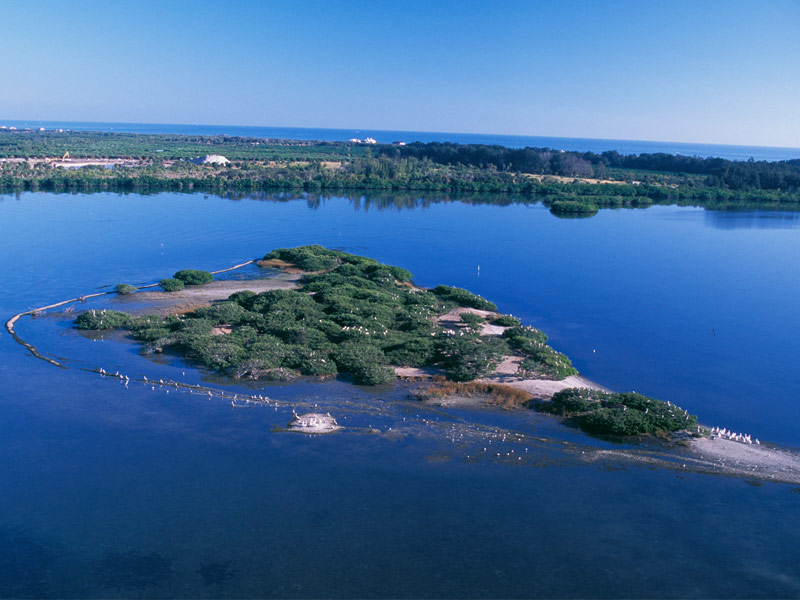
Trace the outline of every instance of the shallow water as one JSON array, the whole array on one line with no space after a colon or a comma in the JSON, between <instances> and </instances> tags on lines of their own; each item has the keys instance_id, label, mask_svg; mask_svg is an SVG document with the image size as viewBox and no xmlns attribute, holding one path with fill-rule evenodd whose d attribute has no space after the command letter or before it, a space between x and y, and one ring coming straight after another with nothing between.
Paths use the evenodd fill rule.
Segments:
<instances>
[{"instance_id":1,"label":"shallow water","mask_svg":"<svg viewBox=\"0 0 800 600\"><path fill-rule=\"evenodd\" d=\"M292 384L253 389L221 383L171 357L149 360L131 342L81 336L57 315L21 320L18 333L70 367L65 371L32 358L4 332L0 338L0 597L250 597L254 596L507 597L772 597L800 596L799 492L790 486L608 462L586 463L580 453L609 443L590 439L546 416L528 412L436 410L409 403L402 388L364 389L341 382ZM764 439L797 446L798 377L799 220L787 213L717 213L677 206L603 212L588 220L557 220L539 205L486 206L424 199L417 208L379 210L347 198L234 201L200 195L25 195L0 200L0 312L4 315L126 282L148 284L183 268L221 269L281 246L320 243L407 267L422 286L444 283L470 288L549 333L554 347L569 354L584 375L617 390L633 389L684 405L707 423L750 432ZM136 382L127 385L84 370L99 366L139 377L175 379L240 394L265 393L279 406L248 405ZM272 432L290 421L292 408L329 411L350 430L325 437Z\"/></svg>"}]
</instances>

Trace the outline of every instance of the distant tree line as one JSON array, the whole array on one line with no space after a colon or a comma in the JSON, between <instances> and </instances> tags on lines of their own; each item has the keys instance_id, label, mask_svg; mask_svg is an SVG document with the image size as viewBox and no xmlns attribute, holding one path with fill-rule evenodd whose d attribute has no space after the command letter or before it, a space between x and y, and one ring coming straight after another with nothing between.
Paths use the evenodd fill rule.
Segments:
<instances>
[{"instance_id":1,"label":"distant tree line","mask_svg":"<svg viewBox=\"0 0 800 600\"><path fill-rule=\"evenodd\" d=\"M438 194L485 194L484 202L543 201L561 216L591 215L599 208L644 207L654 204L689 204L717 208L795 208L800 206L800 160L776 162L736 161L659 154L623 155L613 151L600 154L559 151L548 149L443 143L365 146L340 142L297 142L221 136L184 136L94 133L14 132L0 131L0 156L13 159L0 161L0 193L31 191L83 193L103 191L145 193L166 191L253 194L279 191L334 192L434 192ZM133 159L127 164L64 169L44 157L60 157L67 149L71 156ZM197 165L186 158L212 152L224 153L231 163L224 165Z\"/></svg>"},{"instance_id":2,"label":"distant tree line","mask_svg":"<svg viewBox=\"0 0 800 600\"><path fill-rule=\"evenodd\" d=\"M380 155L398 158L413 157L422 160L426 159L441 164L492 168L503 171L571 177L606 177L610 169L617 169L669 173L689 174L705 176L705 186L734 190L773 190L800 191L800 159L773 162L763 161L733 161L720 158L705 158L661 153L624 155L614 150L601 153L560 151L547 148L510 148L493 145L438 143L415 143L402 146L380 146Z\"/></svg>"}]
</instances>

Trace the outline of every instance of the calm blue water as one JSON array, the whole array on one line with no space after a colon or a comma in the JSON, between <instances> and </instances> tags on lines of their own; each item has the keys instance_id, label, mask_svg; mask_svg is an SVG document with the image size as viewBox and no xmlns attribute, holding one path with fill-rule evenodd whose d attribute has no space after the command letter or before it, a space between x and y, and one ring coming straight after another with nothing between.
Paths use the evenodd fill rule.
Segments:
<instances>
[{"instance_id":1,"label":"calm blue water","mask_svg":"<svg viewBox=\"0 0 800 600\"><path fill-rule=\"evenodd\" d=\"M663 153L705 157L719 157L731 160L746 160L750 159L774 161L800 158L800 148L791 148L648 141L483 134L373 130L271 127L216 125L105 123L49 121L2 121L0 125L13 126L24 128L68 129L78 131L99 131L154 134L168 133L190 135L223 135L286 139L332 141L346 141L353 138L363 139L370 136L380 143L390 143L395 141L414 142L451 142L465 144L479 144L500 145L513 148L526 147L543 147L584 152L589 151L597 153L614 150L624 154Z\"/></svg>"},{"instance_id":2,"label":"calm blue water","mask_svg":"<svg viewBox=\"0 0 800 600\"><path fill-rule=\"evenodd\" d=\"M150 361L124 340L90 339L74 332L62 315L22 320L19 334L70 366L64 371L31 357L4 332L0 339L0 597L797 597L800 593L800 494L790 486L619 464L581 462L580 448L599 444L547 417L524 411L428 411L404 399L404 390L357 388L337 381L257 388L283 405L233 409L228 402L99 378L81 366L207 384L208 377L171 358ZM750 432L765 440L798 446L800 302L800 219L793 213L717 213L691 208L665 207L601 212L589 220L560 220L538 205L492 206L421 198L415 208L394 209L389 199L297 198L231 200L204 195L25 194L0 198L0 316L123 282L153 282L181 268L223 268L278 247L317 242L407 267L424 286L445 283L469 288L549 333L554 346L570 355L583 374L613 389L641 391L686 406L706 423ZM381 435L347 433L317 439L270 431L291 419L291 407L312 408L316 403L350 427L377 427ZM201 567L214 564L224 576L206 585ZM483 435L487 430L509 433L507 442ZM536 439L562 440L574 452ZM233 392L246 389L211 381Z\"/></svg>"}]
</instances>

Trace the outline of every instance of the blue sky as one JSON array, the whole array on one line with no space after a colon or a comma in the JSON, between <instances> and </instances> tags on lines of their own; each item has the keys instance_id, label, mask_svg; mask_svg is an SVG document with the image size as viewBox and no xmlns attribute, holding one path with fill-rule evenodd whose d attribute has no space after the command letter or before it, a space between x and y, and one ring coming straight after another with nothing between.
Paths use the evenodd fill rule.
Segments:
<instances>
[{"instance_id":1,"label":"blue sky","mask_svg":"<svg viewBox=\"0 0 800 600\"><path fill-rule=\"evenodd\" d=\"M0 42L0 120L57 120L216 124L414 130L653 140L800 147L800 1L751 2L715 1L571 2L567 1L421 2L282 1L68 2L0 0L2 27Z\"/></svg>"}]
</instances>

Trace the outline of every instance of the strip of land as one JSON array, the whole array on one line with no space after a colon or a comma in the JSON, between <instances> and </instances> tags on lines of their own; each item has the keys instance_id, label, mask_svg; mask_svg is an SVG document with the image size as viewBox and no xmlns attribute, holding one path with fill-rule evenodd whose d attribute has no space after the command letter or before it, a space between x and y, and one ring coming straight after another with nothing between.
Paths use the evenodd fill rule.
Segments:
<instances>
[{"instance_id":1,"label":"strip of land","mask_svg":"<svg viewBox=\"0 0 800 600\"><path fill-rule=\"evenodd\" d=\"M689 204L717 208L750 207L800 209L800 160L750 162L660 154L622 155L614 151L600 153L563 151L547 148L510 148L472 144L410 143L405 145L299 141L221 136L152 135L94 132L0 131L0 194L27 191L75 192L114 191L149 193L164 191L194 191L251 194L289 190L311 192L358 190L482 194L481 202L542 201L560 216L588 216L603 208L646 207L655 204Z\"/></svg>"}]
</instances>

